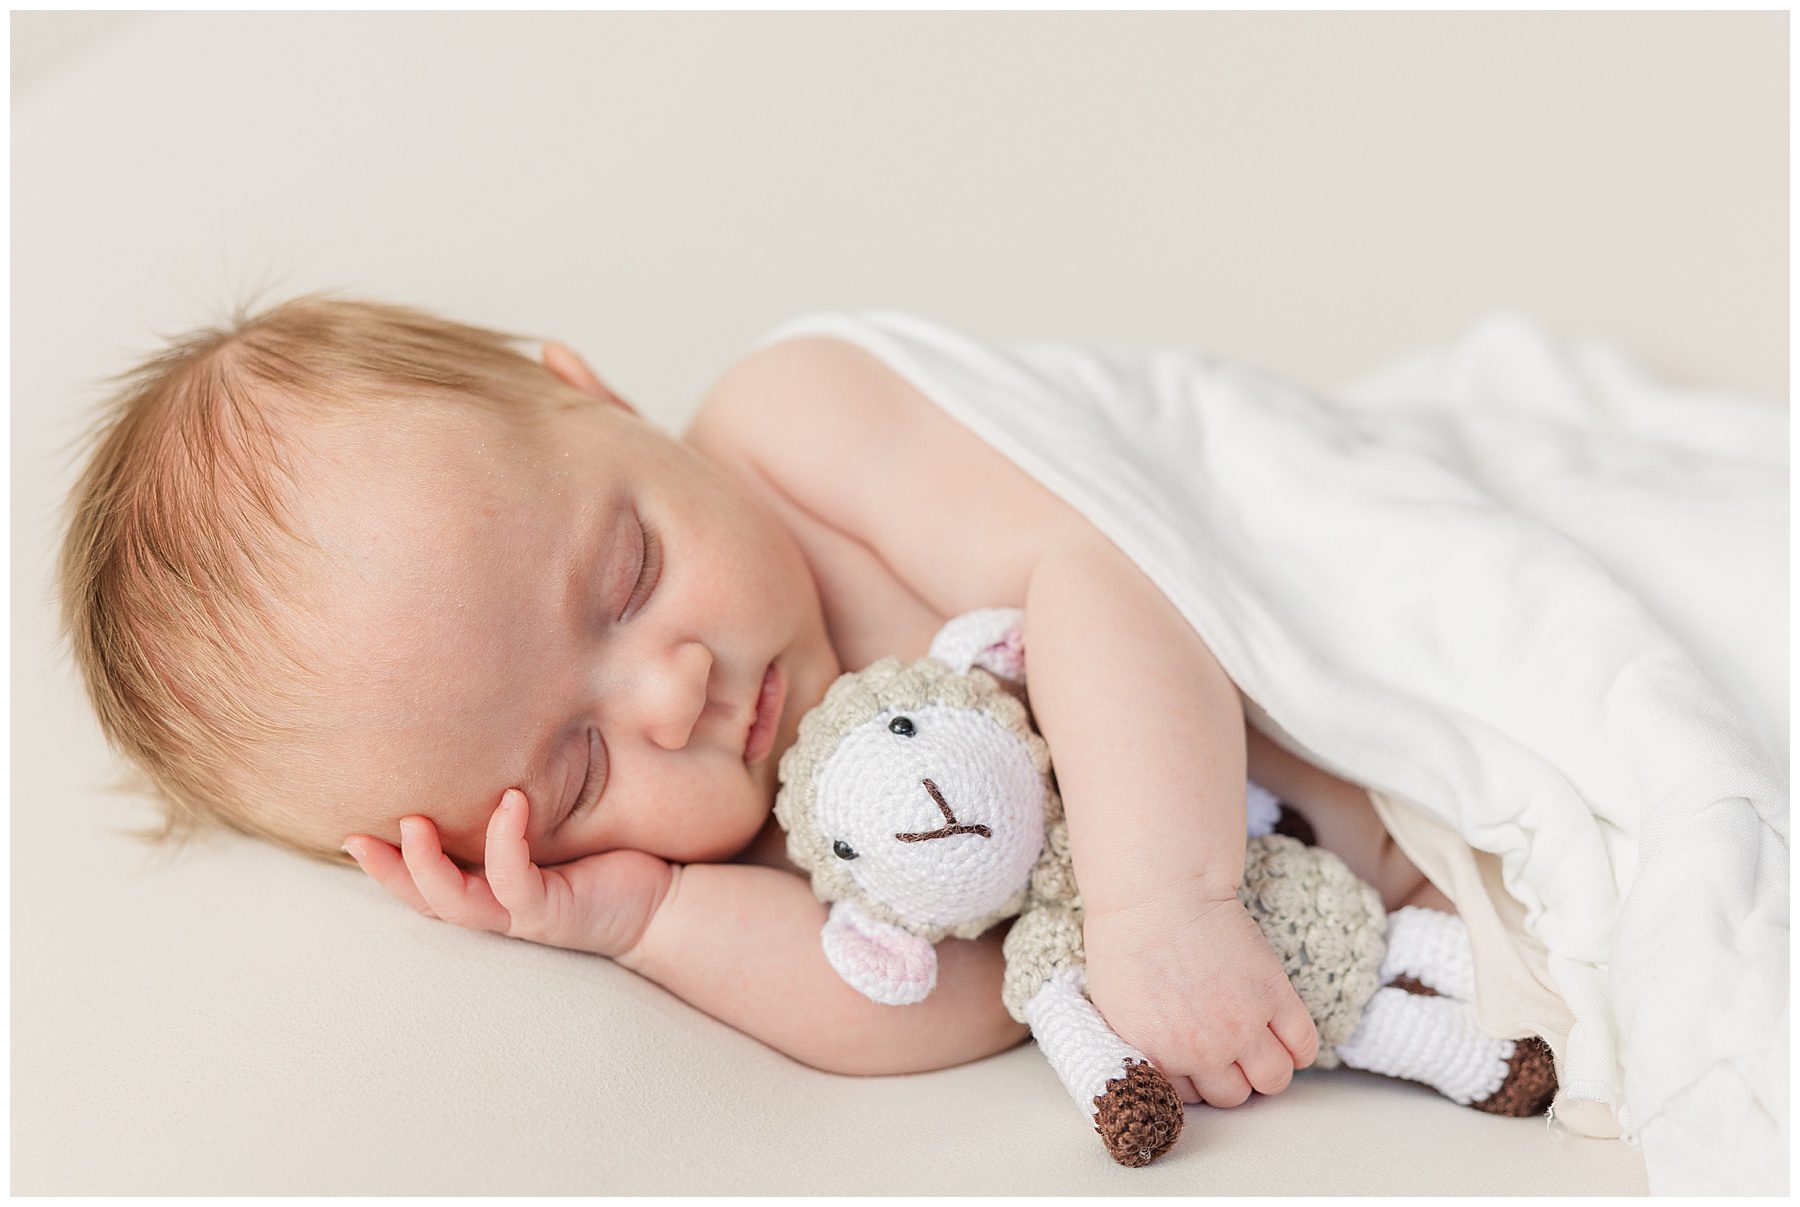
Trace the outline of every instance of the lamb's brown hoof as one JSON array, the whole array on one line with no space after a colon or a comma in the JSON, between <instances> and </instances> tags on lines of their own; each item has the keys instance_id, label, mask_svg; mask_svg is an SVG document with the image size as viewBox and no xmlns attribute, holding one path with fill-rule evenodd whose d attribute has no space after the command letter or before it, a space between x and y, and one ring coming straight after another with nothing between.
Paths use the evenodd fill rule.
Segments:
<instances>
[{"instance_id":1,"label":"lamb's brown hoof","mask_svg":"<svg viewBox=\"0 0 1800 1207\"><path fill-rule=\"evenodd\" d=\"M1280 802L1278 819L1273 828L1272 833L1294 838L1305 846L1316 846L1316 830L1306 818L1285 802Z\"/></svg>"},{"instance_id":2,"label":"lamb's brown hoof","mask_svg":"<svg viewBox=\"0 0 1800 1207\"><path fill-rule=\"evenodd\" d=\"M1551 1050L1544 1041L1536 1037L1527 1037L1516 1041L1513 1055L1509 1058L1507 1075L1495 1093L1483 1100L1469 1103L1474 1109L1503 1116L1526 1117L1541 1114L1548 1109L1557 1089L1557 1084Z\"/></svg>"},{"instance_id":3,"label":"lamb's brown hoof","mask_svg":"<svg viewBox=\"0 0 1800 1207\"><path fill-rule=\"evenodd\" d=\"M1168 1081L1154 1066L1146 1062L1129 1061L1122 1076L1108 1081L1103 1093L1095 1098L1096 1129L1115 1161L1132 1168L1146 1165L1173 1146L1180 1134L1184 1120L1184 1106Z\"/></svg>"}]
</instances>

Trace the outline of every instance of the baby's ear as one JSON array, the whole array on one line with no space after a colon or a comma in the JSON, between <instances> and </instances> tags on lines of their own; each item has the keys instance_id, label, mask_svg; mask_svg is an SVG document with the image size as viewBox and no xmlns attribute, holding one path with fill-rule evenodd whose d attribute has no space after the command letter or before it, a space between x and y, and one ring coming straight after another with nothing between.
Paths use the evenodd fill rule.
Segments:
<instances>
[{"instance_id":1,"label":"baby's ear","mask_svg":"<svg viewBox=\"0 0 1800 1207\"><path fill-rule=\"evenodd\" d=\"M619 406L635 415L635 409L611 391L584 360L576 352L561 343L550 341L543 344L542 359L546 368L566 384L584 393Z\"/></svg>"}]
</instances>

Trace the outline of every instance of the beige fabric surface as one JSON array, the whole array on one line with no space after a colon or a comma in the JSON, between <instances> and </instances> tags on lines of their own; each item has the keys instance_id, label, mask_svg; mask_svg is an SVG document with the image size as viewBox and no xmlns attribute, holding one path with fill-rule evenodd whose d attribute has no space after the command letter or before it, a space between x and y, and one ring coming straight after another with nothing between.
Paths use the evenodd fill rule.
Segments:
<instances>
[{"instance_id":1,"label":"beige fabric surface","mask_svg":"<svg viewBox=\"0 0 1800 1207\"><path fill-rule=\"evenodd\" d=\"M102 375L251 291L338 286L575 343L618 390L674 429L744 346L785 317L817 308L880 305L927 313L984 337L1196 344L1332 386L1501 304L1624 347L1670 378L1778 395L1786 383L1786 15L640 14L19 14L13 28L12 595L12 1188L15 1193L1642 1193L1643 1163L1628 1147L1456 1108L1424 1089L1343 1071L1306 1073L1286 1094L1227 1112L1194 1109L1178 1150L1145 1171L1112 1167L1034 1049L927 1076L858 1080L805 1070L601 959L456 930L410 914L357 875L229 839L159 862L120 833L150 819L144 802L105 790L116 771L56 643L48 589L58 503L74 473L68 450Z\"/></svg>"}]
</instances>

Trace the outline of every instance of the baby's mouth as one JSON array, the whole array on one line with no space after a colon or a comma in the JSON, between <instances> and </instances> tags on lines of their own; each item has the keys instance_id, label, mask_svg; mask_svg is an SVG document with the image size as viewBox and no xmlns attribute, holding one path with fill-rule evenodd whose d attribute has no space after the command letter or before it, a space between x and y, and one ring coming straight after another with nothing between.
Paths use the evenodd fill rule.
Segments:
<instances>
[{"instance_id":1,"label":"baby's mouth","mask_svg":"<svg viewBox=\"0 0 1800 1207\"><path fill-rule=\"evenodd\" d=\"M916 842L947 837L958 834L975 834L985 838L991 838L991 831L986 825L966 825L958 823L956 817L936 785L929 777L921 781L943 815L947 824L939 829L921 832L898 833L894 836L902 842Z\"/></svg>"},{"instance_id":2,"label":"baby's mouth","mask_svg":"<svg viewBox=\"0 0 1800 1207\"><path fill-rule=\"evenodd\" d=\"M778 736L778 729L786 699L786 678L777 662L771 661L761 682L755 707L746 737L743 758L746 764L758 763L770 753Z\"/></svg>"}]
</instances>

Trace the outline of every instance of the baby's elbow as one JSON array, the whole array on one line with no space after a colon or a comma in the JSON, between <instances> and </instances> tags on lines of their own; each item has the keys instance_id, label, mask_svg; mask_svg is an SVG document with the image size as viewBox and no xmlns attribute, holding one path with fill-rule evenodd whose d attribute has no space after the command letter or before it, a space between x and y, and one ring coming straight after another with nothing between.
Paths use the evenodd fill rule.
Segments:
<instances>
[{"instance_id":1,"label":"baby's elbow","mask_svg":"<svg viewBox=\"0 0 1800 1207\"><path fill-rule=\"evenodd\" d=\"M794 1054L801 1062L822 1071L847 1076L888 1076L929 1072L969 1063L1007 1050L1030 1038L1029 1029L1011 1019L996 1001L993 1009L955 1016L941 1009L929 1010L930 1002L911 1007L869 1006L883 1013L870 1022L833 1029L810 1054Z\"/></svg>"},{"instance_id":2,"label":"baby's elbow","mask_svg":"<svg viewBox=\"0 0 1800 1207\"><path fill-rule=\"evenodd\" d=\"M806 1050L788 1054L815 1069L847 1076L904 1075L954 1067L1008 1050L1029 1037L1029 1029L1012 1018L1002 1002L1004 959L1002 945L1007 927L998 927L976 940L948 939L937 945L938 972L935 989L920 1003L905 1006L879 1005L838 980L809 1026L797 1029Z\"/></svg>"},{"instance_id":3,"label":"baby's elbow","mask_svg":"<svg viewBox=\"0 0 1800 1207\"><path fill-rule=\"evenodd\" d=\"M848 1054L847 1058L834 1062L837 1067L827 1070L849 1076L887 1076L926 1073L971 1063L1010 1049L1030 1038L1028 1029L1014 1023L1004 1035L992 1037L992 1042L963 1043L949 1048L934 1046L898 1048L885 1051Z\"/></svg>"},{"instance_id":4,"label":"baby's elbow","mask_svg":"<svg viewBox=\"0 0 1800 1207\"><path fill-rule=\"evenodd\" d=\"M925 1070L909 1067L908 1061L898 1058L903 1054L890 1049L833 1046L810 1053L788 1053L791 1057L806 1066L820 1072L841 1076L864 1077L897 1075Z\"/></svg>"},{"instance_id":5,"label":"baby's elbow","mask_svg":"<svg viewBox=\"0 0 1800 1207\"><path fill-rule=\"evenodd\" d=\"M1030 1037L1022 1027L1020 1033L988 1048L971 1048L950 1052L911 1048L899 1048L880 1050L849 1050L834 1052L814 1060L801 1058L801 1062L822 1072L851 1077L894 1076L931 1072L966 1064L1006 1050Z\"/></svg>"},{"instance_id":6,"label":"baby's elbow","mask_svg":"<svg viewBox=\"0 0 1800 1207\"><path fill-rule=\"evenodd\" d=\"M835 1017L818 1019L818 1025L805 1029L793 1045L783 1045L784 1053L801 1064L821 1072L845 1076L878 1076L920 1071L908 1065L916 1062L920 1055L904 1037L893 1032L891 1021L878 1013L901 1009L866 1003L846 1016L845 1012L835 1012Z\"/></svg>"}]
</instances>

